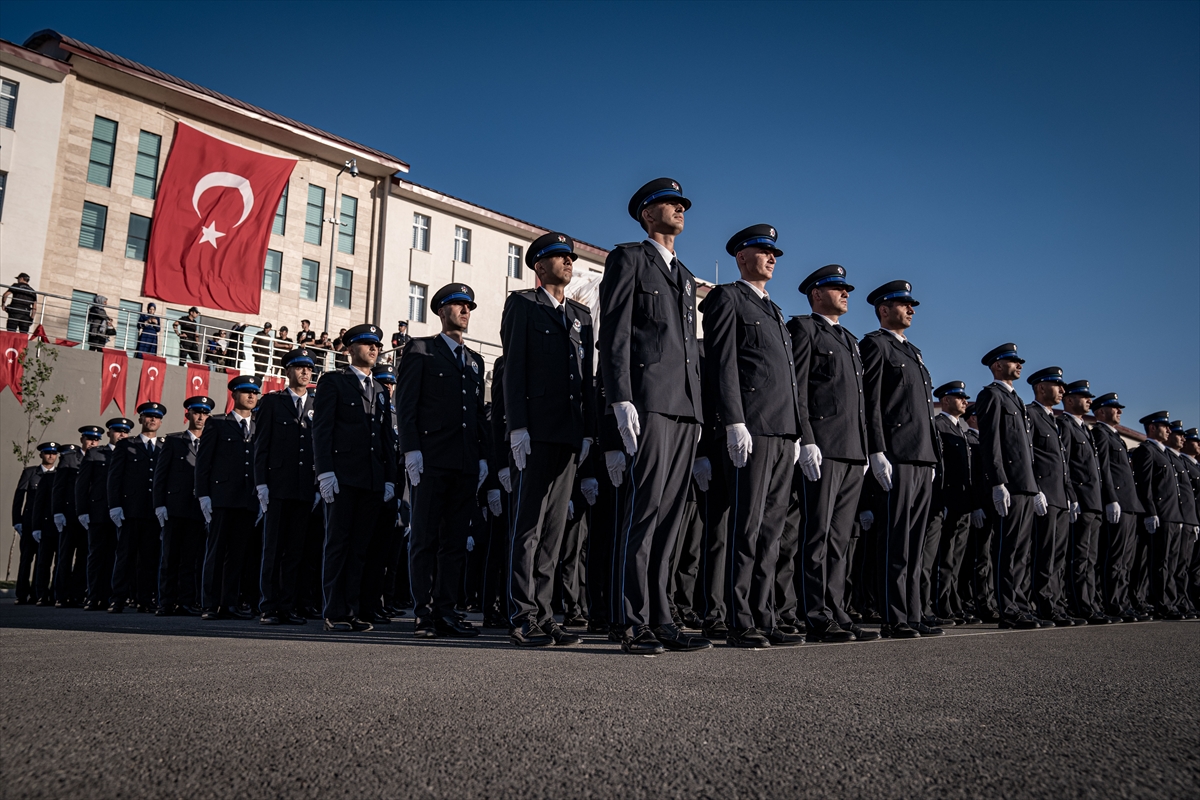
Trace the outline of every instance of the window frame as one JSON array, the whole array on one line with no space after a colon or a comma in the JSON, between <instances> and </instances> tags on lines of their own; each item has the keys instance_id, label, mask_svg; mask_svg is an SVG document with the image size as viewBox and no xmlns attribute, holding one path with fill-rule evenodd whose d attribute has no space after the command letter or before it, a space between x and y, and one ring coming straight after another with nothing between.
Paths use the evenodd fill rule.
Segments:
<instances>
[{"instance_id":1,"label":"window frame","mask_svg":"<svg viewBox=\"0 0 1200 800\"><path fill-rule=\"evenodd\" d=\"M508 256L507 277L519 280L523 279L523 262L524 250L523 246L509 242Z\"/></svg>"},{"instance_id":2,"label":"window frame","mask_svg":"<svg viewBox=\"0 0 1200 800\"><path fill-rule=\"evenodd\" d=\"M92 135L86 177L86 183L111 188L112 176L115 160L115 153L119 132L119 125L117 121L97 115L94 118ZM98 136L101 121L112 124L112 142L106 141ZM107 145L110 149L108 163L96 160L97 148L101 149ZM93 179L93 168L106 170L105 180L103 183Z\"/></svg>"},{"instance_id":3,"label":"window frame","mask_svg":"<svg viewBox=\"0 0 1200 800\"><path fill-rule=\"evenodd\" d=\"M127 234L125 258L131 260L146 261L149 240L152 227L152 217L147 216L134 213L130 213ZM134 237L134 223L135 219L140 220L145 220L145 237ZM135 246L135 239L141 241L141 258L136 255L130 255L130 250L131 246Z\"/></svg>"},{"instance_id":4,"label":"window frame","mask_svg":"<svg viewBox=\"0 0 1200 800\"><path fill-rule=\"evenodd\" d=\"M430 246L431 225L432 221L430 216L418 212L414 212L413 227L413 239L412 248L424 252L429 252Z\"/></svg>"},{"instance_id":5,"label":"window frame","mask_svg":"<svg viewBox=\"0 0 1200 800\"><path fill-rule=\"evenodd\" d=\"M334 307L348 309L352 308L353 277L353 270L345 268L335 268L333 296L332 303ZM347 285L341 286L341 278L346 275ZM344 297L344 303L339 300Z\"/></svg>"},{"instance_id":6,"label":"window frame","mask_svg":"<svg viewBox=\"0 0 1200 800\"><path fill-rule=\"evenodd\" d=\"M156 199L157 194L159 163L160 164L162 136L157 134L143 130L139 130L139 137L135 160L135 168L132 192L134 196L142 197L151 200ZM148 160L152 158L153 162L152 174L143 174L142 169L143 157ZM139 193L139 178L143 181L149 181L149 194ZM156 147L152 154L143 150L143 144L151 139Z\"/></svg>"},{"instance_id":7,"label":"window frame","mask_svg":"<svg viewBox=\"0 0 1200 800\"><path fill-rule=\"evenodd\" d=\"M358 208L358 199L352 196L343 194L340 201L338 235L337 251L341 253L353 255L355 247L356 227ZM346 205L348 201L352 204L352 211L347 214Z\"/></svg>"},{"instance_id":8,"label":"window frame","mask_svg":"<svg viewBox=\"0 0 1200 800\"><path fill-rule=\"evenodd\" d=\"M0 116L0 127L6 128L11 130L15 128L15 117L17 108L19 93L19 82L0 79L0 100L7 100L7 114ZM5 91L5 87L11 87L11 94Z\"/></svg>"},{"instance_id":9,"label":"window frame","mask_svg":"<svg viewBox=\"0 0 1200 800\"><path fill-rule=\"evenodd\" d=\"M426 315L428 291L428 286L410 281L410 286L408 295L409 305L409 321L422 323L426 322ZM420 301L414 307L414 300Z\"/></svg>"},{"instance_id":10,"label":"window frame","mask_svg":"<svg viewBox=\"0 0 1200 800\"><path fill-rule=\"evenodd\" d=\"M461 226L456 225L455 230L455 234L454 261L465 264L471 264L471 229Z\"/></svg>"},{"instance_id":11,"label":"window frame","mask_svg":"<svg viewBox=\"0 0 1200 800\"><path fill-rule=\"evenodd\" d=\"M324 210L324 203L326 199L325 188L309 183L306 198L306 206L304 239L305 243L321 246L323 242ZM313 202L313 190L321 191L319 206ZM318 210L318 222L314 224L310 219L314 209ZM315 229L315 241L310 236Z\"/></svg>"},{"instance_id":12,"label":"window frame","mask_svg":"<svg viewBox=\"0 0 1200 800\"><path fill-rule=\"evenodd\" d=\"M107 229L107 220L108 206L84 201L82 214L86 215L89 207L102 210L99 218L101 223L97 226L87 226L85 217L81 217L79 241L79 247L103 253ZM94 247L84 243L84 231L89 228L94 232L91 240L95 241L95 231L99 233L99 247Z\"/></svg>"},{"instance_id":13,"label":"window frame","mask_svg":"<svg viewBox=\"0 0 1200 800\"><path fill-rule=\"evenodd\" d=\"M268 248L264 261L264 266L262 286L262 291L265 291L278 294L281 290L282 280L282 265L283 255L282 251ZM272 254L276 255L277 270L270 270L269 268L272 258ZM268 275L274 275L274 288L268 285Z\"/></svg>"},{"instance_id":14,"label":"window frame","mask_svg":"<svg viewBox=\"0 0 1200 800\"><path fill-rule=\"evenodd\" d=\"M320 262L314 259L302 258L301 263L300 281L299 285L300 291L300 299L315 302L319 299L320 274ZM305 276L305 270L310 264L315 270L315 275L310 279ZM311 297L305 295L306 284L312 284Z\"/></svg>"}]
</instances>

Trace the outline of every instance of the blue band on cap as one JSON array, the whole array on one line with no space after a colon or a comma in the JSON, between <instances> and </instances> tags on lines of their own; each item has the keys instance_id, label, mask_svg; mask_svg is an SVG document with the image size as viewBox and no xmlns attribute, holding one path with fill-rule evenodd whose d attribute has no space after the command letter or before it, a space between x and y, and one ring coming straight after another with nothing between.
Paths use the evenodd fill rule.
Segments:
<instances>
[{"instance_id":1,"label":"blue band on cap","mask_svg":"<svg viewBox=\"0 0 1200 800\"><path fill-rule=\"evenodd\" d=\"M1090 389L1086 387L1081 387L1072 389L1067 392L1069 394L1086 393L1090 393Z\"/></svg>"},{"instance_id":2,"label":"blue band on cap","mask_svg":"<svg viewBox=\"0 0 1200 800\"><path fill-rule=\"evenodd\" d=\"M110 430L123 431L127 432L131 430L132 427L121 424L108 426Z\"/></svg>"},{"instance_id":3,"label":"blue band on cap","mask_svg":"<svg viewBox=\"0 0 1200 800\"><path fill-rule=\"evenodd\" d=\"M574 251L565 243L555 243L541 250L533 256L535 261L549 254L557 252L565 252L570 253Z\"/></svg>"},{"instance_id":4,"label":"blue band on cap","mask_svg":"<svg viewBox=\"0 0 1200 800\"><path fill-rule=\"evenodd\" d=\"M287 363L284 367L301 366L314 366L314 361L308 356L295 357Z\"/></svg>"},{"instance_id":5,"label":"blue band on cap","mask_svg":"<svg viewBox=\"0 0 1200 800\"><path fill-rule=\"evenodd\" d=\"M997 355L993 358L993 362L1007 358L1017 358L1018 356L1017 351L1007 351Z\"/></svg>"},{"instance_id":6,"label":"blue band on cap","mask_svg":"<svg viewBox=\"0 0 1200 800\"><path fill-rule=\"evenodd\" d=\"M1062 382L1062 378L1061 374L1053 374L1051 375L1044 376L1037 378L1035 382L1046 382L1051 381Z\"/></svg>"},{"instance_id":7,"label":"blue band on cap","mask_svg":"<svg viewBox=\"0 0 1200 800\"><path fill-rule=\"evenodd\" d=\"M1115 398L1106 400L1097 404L1098 407L1106 407L1110 406L1119 405L1119 400Z\"/></svg>"},{"instance_id":8,"label":"blue band on cap","mask_svg":"<svg viewBox=\"0 0 1200 800\"><path fill-rule=\"evenodd\" d=\"M192 410L198 408L202 408L207 411L211 412L212 407L206 403L198 402L187 406L187 410Z\"/></svg>"},{"instance_id":9,"label":"blue band on cap","mask_svg":"<svg viewBox=\"0 0 1200 800\"><path fill-rule=\"evenodd\" d=\"M639 205L639 211L655 200L664 197L672 196L677 197L682 197L682 194L678 190L670 189L665 189L651 194L645 198L643 200Z\"/></svg>"},{"instance_id":10,"label":"blue band on cap","mask_svg":"<svg viewBox=\"0 0 1200 800\"><path fill-rule=\"evenodd\" d=\"M440 304L444 305L454 300L466 300L469 302L474 302L470 296L464 293L454 293L442 299Z\"/></svg>"},{"instance_id":11,"label":"blue band on cap","mask_svg":"<svg viewBox=\"0 0 1200 800\"><path fill-rule=\"evenodd\" d=\"M1168 417L1157 417L1150 420L1145 424L1170 424L1170 421Z\"/></svg>"},{"instance_id":12,"label":"blue band on cap","mask_svg":"<svg viewBox=\"0 0 1200 800\"><path fill-rule=\"evenodd\" d=\"M353 344L363 340L368 339L378 344L381 343L381 339L373 333L366 333L360 334L351 339L349 343Z\"/></svg>"},{"instance_id":13,"label":"blue band on cap","mask_svg":"<svg viewBox=\"0 0 1200 800\"><path fill-rule=\"evenodd\" d=\"M91 438L98 439L102 438L103 434L97 432L91 431L93 432L86 432L81 435L85 438Z\"/></svg>"},{"instance_id":14,"label":"blue band on cap","mask_svg":"<svg viewBox=\"0 0 1200 800\"><path fill-rule=\"evenodd\" d=\"M750 239L746 240L739 244L735 250L739 250L749 246L766 245L774 249L776 245L776 240L768 237L755 237Z\"/></svg>"},{"instance_id":15,"label":"blue band on cap","mask_svg":"<svg viewBox=\"0 0 1200 800\"><path fill-rule=\"evenodd\" d=\"M158 417L160 418L164 416L163 412L156 409L148 409L144 411L138 413L142 414L140 415L147 416Z\"/></svg>"},{"instance_id":16,"label":"blue band on cap","mask_svg":"<svg viewBox=\"0 0 1200 800\"><path fill-rule=\"evenodd\" d=\"M383 374L374 375L373 378L378 381L386 383L395 383L395 377L388 373L381 373Z\"/></svg>"},{"instance_id":17,"label":"blue band on cap","mask_svg":"<svg viewBox=\"0 0 1200 800\"><path fill-rule=\"evenodd\" d=\"M943 396L958 395L966 397L969 396L965 389L957 388L945 392Z\"/></svg>"},{"instance_id":18,"label":"blue band on cap","mask_svg":"<svg viewBox=\"0 0 1200 800\"><path fill-rule=\"evenodd\" d=\"M844 277L839 275L833 275L819 280L813 283L810 289L829 283L845 283Z\"/></svg>"},{"instance_id":19,"label":"blue band on cap","mask_svg":"<svg viewBox=\"0 0 1200 800\"><path fill-rule=\"evenodd\" d=\"M228 390L231 392L243 391L248 389L256 391L260 391L260 387L251 381L247 381L236 384Z\"/></svg>"},{"instance_id":20,"label":"blue band on cap","mask_svg":"<svg viewBox=\"0 0 1200 800\"><path fill-rule=\"evenodd\" d=\"M906 297L911 298L912 296L909 291L901 291L899 292L893 292L879 298L877 298L876 303L882 302L900 297Z\"/></svg>"}]
</instances>

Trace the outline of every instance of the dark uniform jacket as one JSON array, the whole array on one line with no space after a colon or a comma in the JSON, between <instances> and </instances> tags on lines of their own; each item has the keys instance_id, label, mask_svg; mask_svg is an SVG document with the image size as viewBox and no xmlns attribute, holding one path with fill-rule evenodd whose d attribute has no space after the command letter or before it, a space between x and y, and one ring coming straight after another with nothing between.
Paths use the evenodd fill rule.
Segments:
<instances>
[{"instance_id":1,"label":"dark uniform jacket","mask_svg":"<svg viewBox=\"0 0 1200 800\"><path fill-rule=\"evenodd\" d=\"M107 483L108 466L114 448L107 443L91 449L84 455L75 487L75 496L77 515L87 514L94 523L108 518Z\"/></svg>"},{"instance_id":2,"label":"dark uniform jacket","mask_svg":"<svg viewBox=\"0 0 1200 800\"><path fill-rule=\"evenodd\" d=\"M201 519L202 515L195 491L195 470L199 448L199 440L193 446L190 435L186 430L166 435L162 449L155 466L153 496L155 508L163 507L167 509L169 519Z\"/></svg>"},{"instance_id":3,"label":"dark uniform jacket","mask_svg":"<svg viewBox=\"0 0 1200 800\"><path fill-rule=\"evenodd\" d=\"M892 463L933 465L940 461L940 441L934 426L935 412L931 398L932 380L923 363L920 352L911 342L902 341L889 331L877 330L865 335L861 344L867 427L868 453L883 452Z\"/></svg>"},{"instance_id":4,"label":"dark uniform jacket","mask_svg":"<svg viewBox=\"0 0 1200 800\"><path fill-rule=\"evenodd\" d=\"M414 338L408 345L397 376L397 411L401 452L422 451L425 467L473 473L478 471L478 461L488 457L490 450L490 435L483 398L483 358L467 348L468 365L462 366L443 337L439 335Z\"/></svg>"},{"instance_id":5,"label":"dark uniform jacket","mask_svg":"<svg viewBox=\"0 0 1200 800\"><path fill-rule=\"evenodd\" d=\"M23 534L28 535L35 529L34 520L34 503L37 490L41 482L47 477L53 477L53 472L44 471L40 463L23 469L18 481L14 496L12 510L12 522L13 526L21 525Z\"/></svg>"},{"instance_id":6,"label":"dark uniform jacket","mask_svg":"<svg viewBox=\"0 0 1200 800\"><path fill-rule=\"evenodd\" d=\"M993 382L981 390L976 401L976 412L979 426L981 454L984 480L988 503L984 508L991 508L990 489L998 485L1005 484L1010 493L1034 495L1040 491L1032 467L1033 452L1031 423L1026 408L1015 391Z\"/></svg>"},{"instance_id":7,"label":"dark uniform jacket","mask_svg":"<svg viewBox=\"0 0 1200 800\"><path fill-rule=\"evenodd\" d=\"M295 401L288 390L284 389L263 396L256 408L256 430L254 440L254 483L268 486L270 500L280 499L312 501L316 488L313 437L315 410L314 392L306 392L302 402L302 410L298 413Z\"/></svg>"},{"instance_id":8,"label":"dark uniform jacket","mask_svg":"<svg viewBox=\"0 0 1200 800\"><path fill-rule=\"evenodd\" d=\"M1038 487L1052 507L1069 509L1075 500L1074 489L1069 476L1066 451L1061 436L1060 430L1052 414L1036 403L1031 403L1026 406L1031 423L1034 447L1033 468Z\"/></svg>"},{"instance_id":9,"label":"dark uniform jacket","mask_svg":"<svg viewBox=\"0 0 1200 800\"><path fill-rule=\"evenodd\" d=\"M594 395L590 390L594 371L594 329L588 307L571 299L564 299L565 314L554 308L551 299L542 288L511 293L502 312L501 333L506 363L502 391L507 419L507 432L526 428L532 441L566 444L578 451L584 438L595 438Z\"/></svg>"},{"instance_id":10,"label":"dark uniform jacket","mask_svg":"<svg viewBox=\"0 0 1200 800\"><path fill-rule=\"evenodd\" d=\"M213 507L257 511L259 507L253 473L253 441L255 422L251 416L249 437L245 436L238 415L231 413L209 417L200 440L195 467L195 494L196 498L209 497Z\"/></svg>"},{"instance_id":11,"label":"dark uniform jacket","mask_svg":"<svg viewBox=\"0 0 1200 800\"><path fill-rule=\"evenodd\" d=\"M51 503L51 514L63 514L68 524L75 523L79 513L87 513L76 510L76 484L79 476L80 466L86 453L80 448L59 455L56 470L56 477L53 484Z\"/></svg>"},{"instance_id":12,"label":"dark uniform jacket","mask_svg":"<svg viewBox=\"0 0 1200 800\"><path fill-rule=\"evenodd\" d=\"M394 483L396 474L395 441L390 417L391 395L387 385L373 380L373 397L367 398L362 391L362 383L348 365L337 370L324 373L319 381L313 402L312 438L314 451L315 475L334 472L340 485L381 493L385 483Z\"/></svg>"},{"instance_id":13,"label":"dark uniform jacket","mask_svg":"<svg viewBox=\"0 0 1200 800\"><path fill-rule=\"evenodd\" d=\"M154 519L153 486L154 471L164 439L156 437L153 449L148 450L140 435L132 435L117 442L110 458L107 476L108 509L121 508L126 519Z\"/></svg>"},{"instance_id":14,"label":"dark uniform jacket","mask_svg":"<svg viewBox=\"0 0 1200 800\"><path fill-rule=\"evenodd\" d=\"M498 474L500 469L509 467L510 449L507 435L506 409L503 386L506 359L502 354L493 364L493 375L491 404L488 420L490 440L489 473L488 481L496 480L498 485ZM499 488L496 484L489 488Z\"/></svg>"},{"instance_id":15,"label":"dark uniform jacket","mask_svg":"<svg viewBox=\"0 0 1200 800\"><path fill-rule=\"evenodd\" d=\"M786 325L792 339L801 430L801 444L818 444L823 457L854 463L866 463L868 454L862 360L857 341L851 333L840 325L833 326L819 314L794 316Z\"/></svg>"},{"instance_id":16,"label":"dark uniform jacket","mask_svg":"<svg viewBox=\"0 0 1200 800\"><path fill-rule=\"evenodd\" d=\"M1103 423L1097 423L1091 428L1092 436L1096 446L1101 478L1101 496L1104 504L1118 503L1123 514L1142 514L1144 510L1140 500L1133 473L1131 460L1126 444L1119 434Z\"/></svg>"},{"instance_id":17,"label":"dark uniform jacket","mask_svg":"<svg viewBox=\"0 0 1200 800\"><path fill-rule=\"evenodd\" d=\"M1080 424L1072 415L1065 413L1058 417L1057 422L1067 459L1069 480L1074 490L1076 500L1083 511L1099 512L1103 510L1101 487L1102 483L1100 464L1092 433L1088 428Z\"/></svg>"},{"instance_id":18,"label":"dark uniform jacket","mask_svg":"<svg viewBox=\"0 0 1200 800\"><path fill-rule=\"evenodd\" d=\"M785 326L781 310L769 299L760 298L748 284L737 282L713 288L699 307L704 312L704 387L713 389L716 409L707 408L708 397L704 396L706 415L703 422L722 427L738 423L744 423L752 435L785 437L794 440L800 436L801 424L794 366L792 337Z\"/></svg>"},{"instance_id":19,"label":"dark uniform jacket","mask_svg":"<svg viewBox=\"0 0 1200 800\"><path fill-rule=\"evenodd\" d=\"M971 500L970 504L972 510L985 509L991 508L991 488L988 484L985 477L980 438L978 431L968 427L965 434L969 449L971 461L971 476L972 484L970 496Z\"/></svg>"},{"instance_id":20,"label":"dark uniform jacket","mask_svg":"<svg viewBox=\"0 0 1200 800\"><path fill-rule=\"evenodd\" d=\"M57 463L56 469L43 475L41 480L33 491L32 512L29 531L35 530L48 531L57 530L53 524L53 513L51 509L51 501L53 488L58 477Z\"/></svg>"},{"instance_id":21,"label":"dark uniform jacket","mask_svg":"<svg viewBox=\"0 0 1200 800\"><path fill-rule=\"evenodd\" d=\"M1198 518L1200 518L1200 465L1189 457L1184 456L1185 467L1192 486L1194 500L1194 504Z\"/></svg>"},{"instance_id":22,"label":"dark uniform jacket","mask_svg":"<svg viewBox=\"0 0 1200 800\"><path fill-rule=\"evenodd\" d=\"M1170 457L1157 443L1147 440L1133 450L1131 458L1138 494L1146 516L1157 516L1160 523L1180 523L1184 521L1180 504L1180 494L1175 467Z\"/></svg>"},{"instance_id":23,"label":"dark uniform jacket","mask_svg":"<svg viewBox=\"0 0 1200 800\"><path fill-rule=\"evenodd\" d=\"M933 506L935 510L949 508L960 513L971 511L979 507L974 495L972 475L972 447L968 440L968 429L964 422L956 422L945 414L940 413L935 416L934 425L939 438L943 464L942 479L936 484Z\"/></svg>"},{"instance_id":24,"label":"dark uniform jacket","mask_svg":"<svg viewBox=\"0 0 1200 800\"><path fill-rule=\"evenodd\" d=\"M671 269L653 243L647 241L617 245L609 254L599 290L601 313L599 337L601 370L608 404L632 401L641 413L650 412L699 421L703 419L699 357L696 335L696 283L693 274L676 259L677 269Z\"/></svg>"},{"instance_id":25,"label":"dark uniform jacket","mask_svg":"<svg viewBox=\"0 0 1200 800\"><path fill-rule=\"evenodd\" d=\"M1170 458L1175 469L1180 501L1180 509L1184 525L1189 526L1195 526L1200 525L1200 520L1197 516L1196 497L1189 470L1189 462L1183 455L1168 448L1166 452Z\"/></svg>"}]
</instances>

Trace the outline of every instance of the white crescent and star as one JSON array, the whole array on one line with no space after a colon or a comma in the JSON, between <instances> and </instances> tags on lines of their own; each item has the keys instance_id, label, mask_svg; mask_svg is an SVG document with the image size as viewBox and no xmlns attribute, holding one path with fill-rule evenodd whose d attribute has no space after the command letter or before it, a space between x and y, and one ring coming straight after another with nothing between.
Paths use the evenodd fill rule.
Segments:
<instances>
[{"instance_id":1,"label":"white crescent and star","mask_svg":"<svg viewBox=\"0 0 1200 800\"><path fill-rule=\"evenodd\" d=\"M254 194L249 181L244 177L230 172L212 172L203 176L195 185L192 199L193 207L199 218L198 202L205 191L212 188L236 188L241 194L243 205L241 216L233 226L235 228L241 225L254 207ZM218 231L214 221L203 227L198 244L209 243L216 249L218 239L228 234Z\"/></svg>"},{"instance_id":2,"label":"white crescent and star","mask_svg":"<svg viewBox=\"0 0 1200 800\"><path fill-rule=\"evenodd\" d=\"M154 366L147 367L147 373L151 378L153 381L157 376L159 372L158 368Z\"/></svg>"},{"instance_id":3,"label":"white crescent and star","mask_svg":"<svg viewBox=\"0 0 1200 800\"><path fill-rule=\"evenodd\" d=\"M19 356L19 352L14 348L7 348L4 353L6 359L10 364L14 362ZM9 357L9 353L13 354L11 358Z\"/></svg>"},{"instance_id":4,"label":"white crescent and star","mask_svg":"<svg viewBox=\"0 0 1200 800\"><path fill-rule=\"evenodd\" d=\"M192 378L193 389L197 389L200 388L203 382L203 379L197 376Z\"/></svg>"},{"instance_id":5,"label":"white crescent and star","mask_svg":"<svg viewBox=\"0 0 1200 800\"><path fill-rule=\"evenodd\" d=\"M109 365L109 372L111 376L115 378L121 371L121 365L114 363Z\"/></svg>"}]
</instances>

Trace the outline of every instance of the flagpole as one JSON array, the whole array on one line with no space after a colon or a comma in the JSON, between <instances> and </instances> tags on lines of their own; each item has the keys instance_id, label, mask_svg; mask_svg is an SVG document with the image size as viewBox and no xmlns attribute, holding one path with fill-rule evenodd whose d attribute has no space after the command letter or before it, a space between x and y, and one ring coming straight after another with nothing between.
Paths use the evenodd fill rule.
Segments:
<instances>
[{"instance_id":1,"label":"flagpole","mask_svg":"<svg viewBox=\"0 0 1200 800\"><path fill-rule=\"evenodd\" d=\"M356 159L352 159L346 162L335 178L335 186L333 198L333 213L327 221L331 224L330 258L327 267L328 271L327 280L326 303L324 326L323 331L330 332L331 305L333 288L333 280L335 271L334 264L336 241L340 226L346 225L341 222L337 203L340 175L349 170L352 177L357 177L358 171Z\"/></svg>"}]
</instances>

